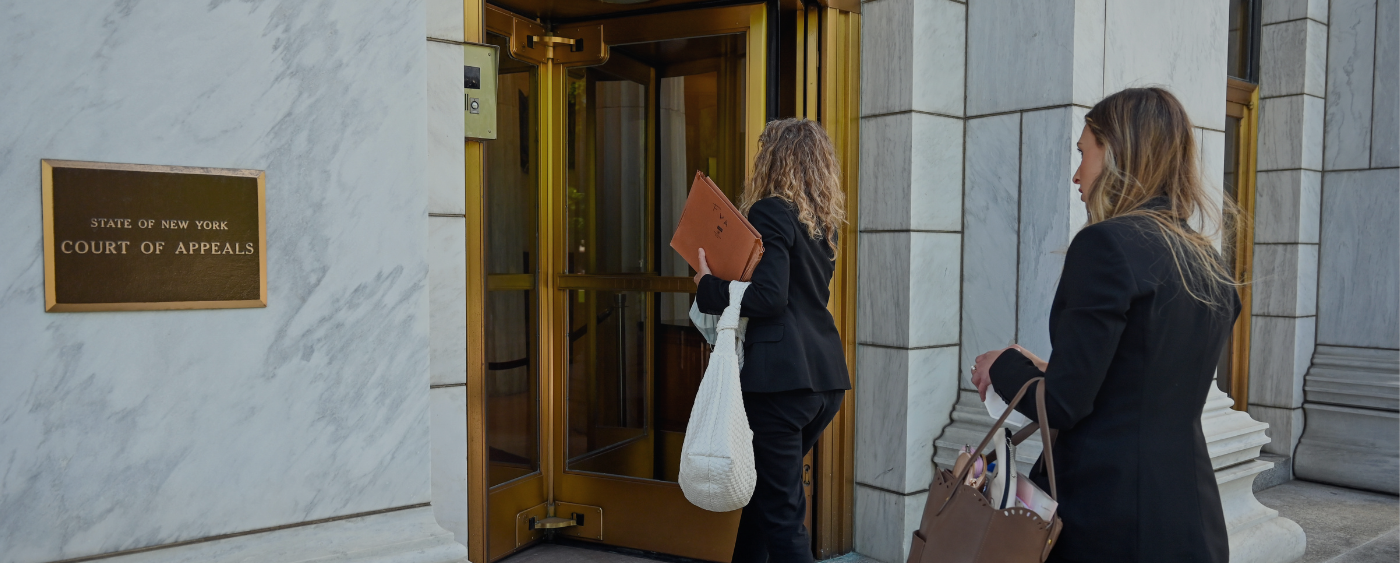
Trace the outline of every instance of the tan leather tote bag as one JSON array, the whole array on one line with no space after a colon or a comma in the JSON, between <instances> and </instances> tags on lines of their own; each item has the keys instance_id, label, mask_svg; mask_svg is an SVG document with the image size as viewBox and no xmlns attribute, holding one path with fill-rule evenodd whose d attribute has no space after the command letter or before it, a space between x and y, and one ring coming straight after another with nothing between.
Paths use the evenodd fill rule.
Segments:
<instances>
[{"instance_id":1,"label":"tan leather tote bag","mask_svg":"<svg viewBox=\"0 0 1400 563\"><path fill-rule=\"evenodd\" d=\"M1042 563L1048 556L1063 526L1057 514L1048 523L1030 510L1022 508L995 509L979 491L963 483L974 464L968 463L956 474L947 469L940 469L930 488L919 529L914 532L908 563ZM1043 425L1033 424L1017 433L1013 441L1019 442L1039 428L1044 446L1042 453L1049 479L1051 497L1058 501L1050 430ZM1046 421L1044 381L1044 377L1031 379L1020 389L1009 405L1017 405L1032 384L1041 383L1036 389L1037 420ZM996 422L974 453L984 450L1012 412L1009 407ZM1007 460L1008 468L1014 470L1014 460Z\"/></svg>"}]
</instances>

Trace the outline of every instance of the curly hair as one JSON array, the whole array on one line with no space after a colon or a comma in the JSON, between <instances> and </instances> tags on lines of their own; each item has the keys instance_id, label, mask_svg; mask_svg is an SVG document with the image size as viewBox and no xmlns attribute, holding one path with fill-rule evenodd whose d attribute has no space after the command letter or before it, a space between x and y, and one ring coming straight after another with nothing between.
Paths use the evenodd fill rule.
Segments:
<instances>
[{"instance_id":1,"label":"curly hair","mask_svg":"<svg viewBox=\"0 0 1400 563\"><path fill-rule=\"evenodd\" d=\"M841 186L841 170L832 144L822 125L806 119L791 118L769 122L759 138L759 152L741 198L740 209L746 215L754 203L768 197L777 197L793 205L808 236L814 240L825 237L834 257L837 251L836 235L845 221L845 198Z\"/></svg>"}]
</instances>

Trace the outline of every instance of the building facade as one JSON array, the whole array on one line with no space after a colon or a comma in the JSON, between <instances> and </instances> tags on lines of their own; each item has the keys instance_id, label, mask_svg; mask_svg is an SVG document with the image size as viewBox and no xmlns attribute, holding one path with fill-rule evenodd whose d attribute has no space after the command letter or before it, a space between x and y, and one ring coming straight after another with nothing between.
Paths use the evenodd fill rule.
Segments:
<instances>
[{"instance_id":1,"label":"building facade","mask_svg":"<svg viewBox=\"0 0 1400 563\"><path fill-rule=\"evenodd\" d=\"M676 457L707 353L688 321L692 272L665 247L696 169L737 194L766 119L799 116L822 121L844 165L850 219L831 301L856 387L811 457L809 505L815 552L821 559L855 551L887 563L903 562L935 468L991 424L964 369L974 355L1015 342L1049 358L1048 311L1066 246L1087 218L1071 182L1084 113L1103 96L1128 86L1165 85L1183 101L1195 125L1203 172L1253 219L1233 226L1221 247L1235 261L1247 304L1202 418L1230 528L1232 561L1290 561L1303 553L1303 530L1253 499L1257 488L1296 478L1396 494L1400 474L1400 84L1400 14L1395 0L966 0L683 2L412 0L373 2L5 2L0 12L0 172L0 226L11 241L0 258L0 562L339 561L492 562L555 537L725 562L737 515L706 513L684 502L675 483ZM266 172L266 307L47 313L41 159L247 169ZM467 66L496 78L490 135L466 128L474 91L459 89ZM1039 453L1035 442L1020 451L1023 464ZM494 52L494 70L471 57Z\"/></svg>"}]
</instances>

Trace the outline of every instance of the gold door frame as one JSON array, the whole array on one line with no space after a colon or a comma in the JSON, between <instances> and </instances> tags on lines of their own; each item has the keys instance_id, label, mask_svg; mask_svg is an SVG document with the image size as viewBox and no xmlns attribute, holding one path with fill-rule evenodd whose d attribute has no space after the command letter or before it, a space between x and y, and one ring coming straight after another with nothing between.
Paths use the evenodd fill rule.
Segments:
<instances>
[{"instance_id":1,"label":"gold door frame","mask_svg":"<svg viewBox=\"0 0 1400 563\"><path fill-rule=\"evenodd\" d=\"M1248 404L1252 302L1253 221L1255 208L1255 193L1259 107L1259 88L1257 84L1230 78L1227 83L1226 115L1240 119L1235 159L1236 197L1241 219L1234 224L1235 256L1234 269L1239 287L1242 309L1234 327L1231 343L1231 369L1230 394L1234 401L1234 410L1245 411Z\"/></svg>"},{"instance_id":2,"label":"gold door frame","mask_svg":"<svg viewBox=\"0 0 1400 563\"><path fill-rule=\"evenodd\" d=\"M830 308L841 336L853 390L847 391L842 408L814 447L813 536L817 558L829 558L853 551L854 507L855 394L860 385L856 367L857 337L856 329L859 195L860 65L861 15L834 7L807 7L805 18L799 15L799 38L804 44L798 49L803 87L796 89L801 99L797 107L807 118L820 120L831 138L841 166L845 191L847 224L843 227L838 245L839 257L832 282Z\"/></svg>"}]
</instances>

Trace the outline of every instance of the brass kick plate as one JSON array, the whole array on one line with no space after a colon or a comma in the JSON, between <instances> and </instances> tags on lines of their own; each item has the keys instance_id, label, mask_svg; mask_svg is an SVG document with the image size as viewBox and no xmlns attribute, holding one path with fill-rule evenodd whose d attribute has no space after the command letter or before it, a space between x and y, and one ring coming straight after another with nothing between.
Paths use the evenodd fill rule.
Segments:
<instances>
[{"instance_id":1,"label":"brass kick plate","mask_svg":"<svg viewBox=\"0 0 1400 563\"><path fill-rule=\"evenodd\" d=\"M542 503L536 506L520 512L516 515L516 549L543 537L544 530L532 527L531 523L548 518L548 504Z\"/></svg>"},{"instance_id":2,"label":"brass kick plate","mask_svg":"<svg viewBox=\"0 0 1400 563\"><path fill-rule=\"evenodd\" d=\"M563 502L558 502L555 506L555 513L557 517L573 518L579 520L577 525L561 529L559 533L565 536L594 541L603 541L603 511L601 507Z\"/></svg>"}]
</instances>

